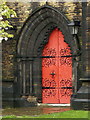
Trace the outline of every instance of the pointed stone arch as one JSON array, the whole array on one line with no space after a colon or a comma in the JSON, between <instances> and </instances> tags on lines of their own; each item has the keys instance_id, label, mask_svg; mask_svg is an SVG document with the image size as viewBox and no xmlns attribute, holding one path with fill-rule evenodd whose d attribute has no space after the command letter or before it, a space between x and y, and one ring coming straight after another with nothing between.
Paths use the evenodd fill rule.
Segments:
<instances>
[{"instance_id":1,"label":"pointed stone arch","mask_svg":"<svg viewBox=\"0 0 90 120\"><path fill-rule=\"evenodd\" d=\"M51 32L56 28L60 29L62 32L65 38L64 38L66 43L67 42L71 48L72 54L76 53L76 49L77 47L75 42L73 38L70 33L70 31L68 27L68 23L70 22L61 12L54 8L50 6L43 6L32 13L25 23L21 30L20 36L17 45L17 54L18 60L17 58L18 66L18 77L17 75L18 81L19 91L19 95L33 95L37 97L39 101L40 99L41 101L41 88L42 90L41 81L41 60L40 55L41 57L43 47L45 46L47 42Z\"/></svg>"}]
</instances>

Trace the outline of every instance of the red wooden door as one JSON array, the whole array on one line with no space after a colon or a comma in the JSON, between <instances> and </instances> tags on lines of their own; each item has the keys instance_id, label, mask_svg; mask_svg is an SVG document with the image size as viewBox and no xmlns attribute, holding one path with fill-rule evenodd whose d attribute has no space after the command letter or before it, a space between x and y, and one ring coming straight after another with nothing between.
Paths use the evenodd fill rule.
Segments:
<instances>
[{"instance_id":1,"label":"red wooden door","mask_svg":"<svg viewBox=\"0 0 90 120\"><path fill-rule=\"evenodd\" d=\"M43 50L42 56L44 56L46 57L42 59L42 103L70 103L70 99L72 92L72 58L70 57L71 53L71 52L70 48L66 42L64 42L64 37L61 31L59 31L56 27L55 31L54 29L50 35L49 40L49 41L45 46Z\"/></svg>"}]
</instances>

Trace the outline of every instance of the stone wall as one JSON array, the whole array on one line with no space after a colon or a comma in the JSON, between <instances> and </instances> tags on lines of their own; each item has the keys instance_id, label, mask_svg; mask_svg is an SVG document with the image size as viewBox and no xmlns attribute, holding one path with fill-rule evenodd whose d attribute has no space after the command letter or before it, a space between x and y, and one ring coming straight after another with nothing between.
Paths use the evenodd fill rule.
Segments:
<instances>
[{"instance_id":1,"label":"stone wall","mask_svg":"<svg viewBox=\"0 0 90 120\"><path fill-rule=\"evenodd\" d=\"M10 23L10 24L14 26L13 28L8 30L8 32L14 34L14 38L9 39L6 41L3 40L2 46L3 52L2 50L3 58L3 80L14 80L15 74L14 76L15 72L14 60L16 52L16 46L20 30L32 11L33 11L37 8L42 6L46 4L45 2L39 3L32 2L32 3L15 2L8 2L7 5L14 10L15 10L15 11L17 15L17 17L13 17L9 19L8 19ZM48 5L50 5L58 9L64 13L71 21L73 18L78 16L79 20L81 17L81 6L80 4L76 4L76 7L75 4L71 3L65 3L49 2Z\"/></svg>"},{"instance_id":2,"label":"stone wall","mask_svg":"<svg viewBox=\"0 0 90 120\"><path fill-rule=\"evenodd\" d=\"M14 38L9 38L7 41L3 40L2 45L2 72L3 88L3 100L7 101L7 100L9 101L11 97L12 105L10 106L14 106L14 102L13 102L12 98L14 98L14 90L13 86L15 79L16 81L17 71L16 61L17 53L16 55L17 49L17 44L18 40L21 30L21 29L23 26L25 22L32 12L36 9L46 4L45 2L41 3L37 2L39 3L31 2L33 3L14 2L8 2L7 5L14 10L15 10L15 11L17 15L17 17L13 17L9 19L8 19L11 25L13 25L13 28L9 29L8 32L14 34ZM81 21L81 4L77 3L79 4L73 3L66 3L48 2L47 4L52 6L59 10L68 17L68 19L72 20L74 18L79 18ZM5 104L4 106L5 106L9 104Z\"/></svg>"},{"instance_id":3,"label":"stone wall","mask_svg":"<svg viewBox=\"0 0 90 120\"><path fill-rule=\"evenodd\" d=\"M87 42L86 46L87 50L87 57L88 61L90 60L90 1L87 6L87 18L86 16L87 24L87 30L86 34L87 38ZM87 65L86 70L89 77L90 77L90 63L88 62Z\"/></svg>"}]
</instances>

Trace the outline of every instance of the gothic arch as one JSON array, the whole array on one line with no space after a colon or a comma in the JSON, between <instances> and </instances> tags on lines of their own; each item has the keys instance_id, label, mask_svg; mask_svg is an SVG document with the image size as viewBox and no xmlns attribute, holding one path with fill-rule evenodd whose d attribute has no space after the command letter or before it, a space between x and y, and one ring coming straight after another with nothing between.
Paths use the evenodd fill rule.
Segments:
<instances>
[{"instance_id":1,"label":"gothic arch","mask_svg":"<svg viewBox=\"0 0 90 120\"><path fill-rule=\"evenodd\" d=\"M42 50L44 46L48 41L48 38L51 32L56 28L60 29L62 32L65 38L65 42L67 42L71 48L72 53L73 55L76 51L76 46L75 42L70 33L70 31L68 27L69 20L59 11L56 9L50 6L44 6L38 9L39 10L34 11L26 21L22 29L21 28L21 33L18 41L17 48L17 52L18 60L17 58L18 66L18 83L20 87L19 88L20 95L23 94L28 95L32 95L32 94L38 97L38 99L41 99L41 92L40 92L42 88L41 83L41 59L38 57L42 55Z\"/></svg>"}]
</instances>

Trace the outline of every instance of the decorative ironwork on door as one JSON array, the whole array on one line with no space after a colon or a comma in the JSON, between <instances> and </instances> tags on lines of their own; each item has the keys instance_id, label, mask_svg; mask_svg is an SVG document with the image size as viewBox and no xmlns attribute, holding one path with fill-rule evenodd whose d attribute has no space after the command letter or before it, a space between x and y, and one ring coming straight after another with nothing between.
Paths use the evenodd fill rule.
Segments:
<instances>
[{"instance_id":1,"label":"decorative ironwork on door","mask_svg":"<svg viewBox=\"0 0 90 120\"><path fill-rule=\"evenodd\" d=\"M70 47L68 45L64 40L64 37L61 31L60 31L56 28L57 29L53 30L49 38L49 42L46 45L43 50L42 56L48 56L50 57L43 58L42 61L42 102L45 103L70 103L70 99L72 92L72 60Z\"/></svg>"}]
</instances>

